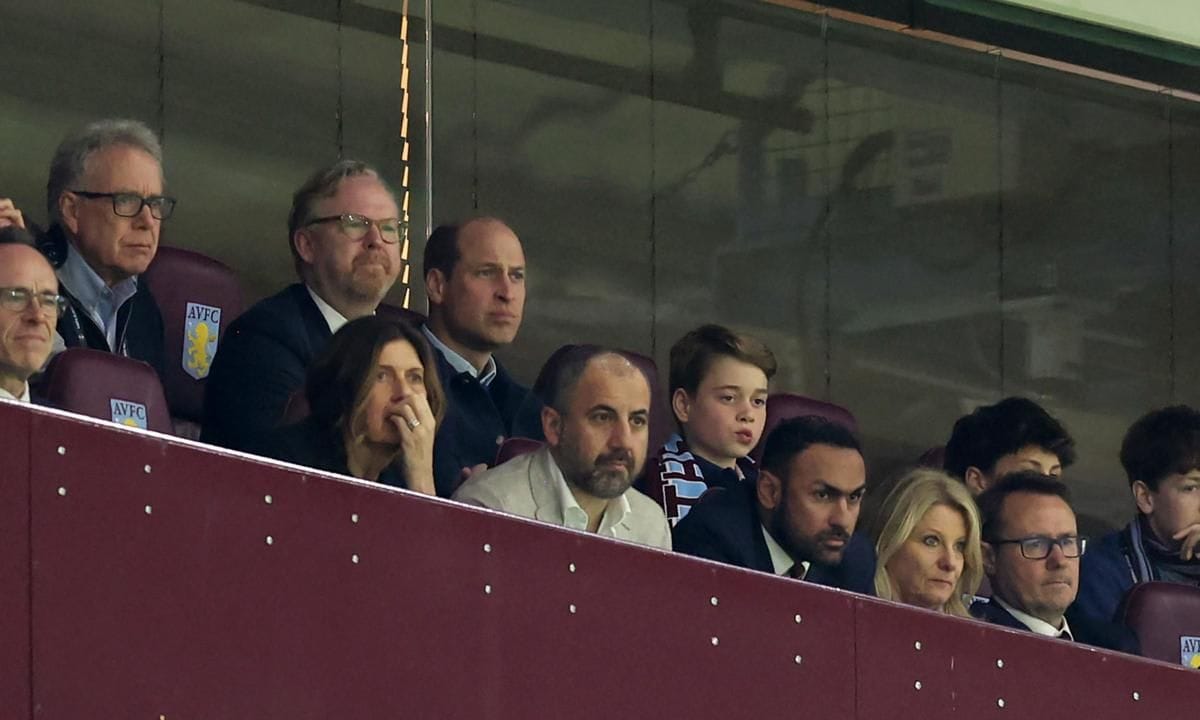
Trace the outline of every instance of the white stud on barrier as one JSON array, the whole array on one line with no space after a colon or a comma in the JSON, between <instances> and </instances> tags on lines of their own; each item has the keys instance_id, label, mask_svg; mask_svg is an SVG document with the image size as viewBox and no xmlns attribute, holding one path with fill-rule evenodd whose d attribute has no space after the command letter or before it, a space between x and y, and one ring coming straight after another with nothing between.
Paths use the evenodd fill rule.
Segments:
<instances>
[{"instance_id":1,"label":"white stud on barrier","mask_svg":"<svg viewBox=\"0 0 1200 720\"><path fill-rule=\"evenodd\" d=\"M918 651L922 650L922 644L919 640L914 643L914 648L917 652Z\"/></svg>"},{"instance_id":2,"label":"white stud on barrier","mask_svg":"<svg viewBox=\"0 0 1200 720\"><path fill-rule=\"evenodd\" d=\"M267 537L266 535L265 541L268 546L273 545L274 540L272 536L268 535Z\"/></svg>"},{"instance_id":3,"label":"white stud on barrier","mask_svg":"<svg viewBox=\"0 0 1200 720\"><path fill-rule=\"evenodd\" d=\"M798 624L802 623L802 617L799 613L794 616L794 621L797 625Z\"/></svg>"},{"instance_id":4,"label":"white stud on barrier","mask_svg":"<svg viewBox=\"0 0 1200 720\"><path fill-rule=\"evenodd\" d=\"M715 607L719 605L719 600L717 596L712 596L710 599L710 604Z\"/></svg>"},{"instance_id":5,"label":"white stud on barrier","mask_svg":"<svg viewBox=\"0 0 1200 720\"><path fill-rule=\"evenodd\" d=\"M66 450L65 446L58 446L57 451L57 452L60 456L64 456L66 454Z\"/></svg>"},{"instance_id":6,"label":"white stud on barrier","mask_svg":"<svg viewBox=\"0 0 1200 720\"><path fill-rule=\"evenodd\" d=\"M351 519L352 523L357 524L359 521L359 516L356 512L351 514Z\"/></svg>"},{"instance_id":7,"label":"white stud on barrier","mask_svg":"<svg viewBox=\"0 0 1200 720\"><path fill-rule=\"evenodd\" d=\"M713 636L710 641L712 646L717 646L719 643L719 638L715 636Z\"/></svg>"},{"instance_id":8,"label":"white stud on barrier","mask_svg":"<svg viewBox=\"0 0 1200 720\"><path fill-rule=\"evenodd\" d=\"M152 469L151 465L147 464L145 464L143 469L145 474L151 474L152 470Z\"/></svg>"},{"instance_id":9,"label":"white stud on barrier","mask_svg":"<svg viewBox=\"0 0 1200 720\"><path fill-rule=\"evenodd\" d=\"M573 562L569 564L568 568L570 573L575 573L576 571L576 566Z\"/></svg>"},{"instance_id":10,"label":"white stud on barrier","mask_svg":"<svg viewBox=\"0 0 1200 720\"><path fill-rule=\"evenodd\" d=\"M492 591L492 587L489 583L488 585L485 585L484 590L485 594L491 595Z\"/></svg>"},{"instance_id":11,"label":"white stud on barrier","mask_svg":"<svg viewBox=\"0 0 1200 720\"><path fill-rule=\"evenodd\" d=\"M1132 692L1132 697L1134 701L1140 701L1140 692L1136 691Z\"/></svg>"},{"instance_id":12,"label":"white stud on barrier","mask_svg":"<svg viewBox=\"0 0 1200 720\"><path fill-rule=\"evenodd\" d=\"M914 683L914 688L919 691L922 689L922 684L919 680Z\"/></svg>"},{"instance_id":13,"label":"white stud on barrier","mask_svg":"<svg viewBox=\"0 0 1200 720\"><path fill-rule=\"evenodd\" d=\"M575 604L570 604L569 606L569 610L570 614L576 614L577 610L577 608Z\"/></svg>"},{"instance_id":14,"label":"white stud on barrier","mask_svg":"<svg viewBox=\"0 0 1200 720\"><path fill-rule=\"evenodd\" d=\"M351 558L352 562L352 563L357 564L359 563L359 557L357 554L353 554Z\"/></svg>"},{"instance_id":15,"label":"white stud on barrier","mask_svg":"<svg viewBox=\"0 0 1200 720\"><path fill-rule=\"evenodd\" d=\"M999 708L1003 708L1007 705L1006 704L1005 700L1003 698L999 698L997 701L997 705Z\"/></svg>"},{"instance_id":16,"label":"white stud on barrier","mask_svg":"<svg viewBox=\"0 0 1200 720\"><path fill-rule=\"evenodd\" d=\"M144 510L145 514L150 515L152 514L152 506L147 504L144 508Z\"/></svg>"},{"instance_id":17,"label":"white stud on barrier","mask_svg":"<svg viewBox=\"0 0 1200 720\"><path fill-rule=\"evenodd\" d=\"M269 494L268 494L264 496L264 502L269 505L273 504L273 497Z\"/></svg>"},{"instance_id":18,"label":"white stud on barrier","mask_svg":"<svg viewBox=\"0 0 1200 720\"><path fill-rule=\"evenodd\" d=\"M803 660L803 659L801 655L797 655L794 657L794 661L796 665L802 664Z\"/></svg>"},{"instance_id":19,"label":"white stud on barrier","mask_svg":"<svg viewBox=\"0 0 1200 720\"><path fill-rule=\"evenodd\" d=\"M1001 669L1004 668L1005 664L1003 660L1004 659L997 659L996 662L996 666Z\"/></svg>"},{"instance_id":20,"label":"white stud on barrier","mask_svg":"<svg viewBox=\"0 0 1200 720\"><path fill-rule=\"evenodd\" d=\"M490 543L485 543L483 546L483 551L486 553L491 553L492 549L492 547Z\"/></svg>"},{"instance_id":21,"label":"white stud on barrier","mask_svg":"<svg viewBox=\"0 0 1200 720\"><path fill-rule=\"evenodd\" d=\"M62 496L66 496L67 492L66 488L62 486L61 486L57 489L58 495Z\"/></svg>"}]
</instances>

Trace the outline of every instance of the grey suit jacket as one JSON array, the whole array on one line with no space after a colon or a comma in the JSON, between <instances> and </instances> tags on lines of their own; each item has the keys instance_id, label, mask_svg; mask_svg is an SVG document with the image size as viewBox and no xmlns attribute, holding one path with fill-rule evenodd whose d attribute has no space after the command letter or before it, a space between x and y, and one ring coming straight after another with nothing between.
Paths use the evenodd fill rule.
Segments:
<instances>
[{"instance_id":1,"label":"grey suit jacket","mask_svg":"<svg viewBox=\"0 0 1200 720\"><path fill-rule=\"evenodd\" d=\"M475 475L461 485L453 495L454 500L561 526L565 525L564 516L563 492L570 493L547 446L535 452L519 456L501 465ZM624 499L629 507L620 520L610 526L602 523L601 534L614 538L671 550L670 529L661 507L648 497L631 488L611 503L617 503Z\"/></svg>"}]
</instances>

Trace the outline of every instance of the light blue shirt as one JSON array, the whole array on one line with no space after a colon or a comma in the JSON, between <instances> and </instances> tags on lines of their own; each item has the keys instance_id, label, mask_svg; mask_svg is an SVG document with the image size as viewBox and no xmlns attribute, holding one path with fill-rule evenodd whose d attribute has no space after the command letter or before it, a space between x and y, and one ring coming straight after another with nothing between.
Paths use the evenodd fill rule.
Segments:
<instances>
[{"instance_id":1,"label":"light blue shirt","mask_svg":"<svg viewBox=\"0 0 1200 720\"><path fill-rule=\"evenodd\" d=\"M118 313L121 307L134 296L137 290L137 278L132 277L119 282L110 288L90 266L72 243L67 243L67 258L57 273L60 284L82 305L90 319L103 330L111 352L120 352L116 335Z\"/></svg>"},{"instance_id":2,"label":"light blue shirt","mask_svg":"<svg viewBox=\"0 0 1200 720\"><path fill-rule=\"evenodd\" d=\"M428 325L422 325L422 331L434 348L441 353L452 367L459 373L467 373L476 378L484 387L488 387L496 376L497 370L494 358L490 355L482 373L478 370L468 361L441 341L429 330Z\"/></svg>"}]
</instances>

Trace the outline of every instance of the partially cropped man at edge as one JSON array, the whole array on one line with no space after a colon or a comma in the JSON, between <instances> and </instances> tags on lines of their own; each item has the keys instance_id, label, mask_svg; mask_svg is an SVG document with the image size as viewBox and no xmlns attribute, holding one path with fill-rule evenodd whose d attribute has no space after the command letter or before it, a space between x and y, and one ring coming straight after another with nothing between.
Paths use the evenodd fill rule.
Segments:
<instances>
[{"instance_id":1,"label":"partially cropped man at edge","mask_svg":"<svg viewBox=\"0 0 1200 720\"><path fill-rule=\"evenodd\" d=\"M512 436L542 439L541 404L527 388L514 380L492 354L513 343L522 322L526 295L526 265L522 244L514 232L498 218L479 217L457 225L440 225L431 235L424 251L424 274L430 314L423 331L435 350L439 375L447 400L446 416L438 430L434 467L438 494L445 497L474 472L494 463L500 443Z\"/></svg>"}]
</instances>

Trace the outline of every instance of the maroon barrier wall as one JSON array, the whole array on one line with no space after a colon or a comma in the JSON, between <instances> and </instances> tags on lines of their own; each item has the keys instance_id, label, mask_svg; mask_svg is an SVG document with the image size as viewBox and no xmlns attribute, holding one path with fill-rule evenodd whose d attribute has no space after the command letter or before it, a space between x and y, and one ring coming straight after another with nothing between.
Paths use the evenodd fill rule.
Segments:
<instances>
[{"instance_id":1,"label":"maroon barrier wall","mask_svg":"<svg viewBox=\"0 0 1200 720\"><path fill-rule=\"evenodd\" d=\"M40 718L339 718L780 717L818 708L822 718L1112 718L1189 716L1200 697L1200 673L1070 645L505 517L399 491L269 465L153 435L1 403L5 569L32 576L32 607L18 603L2 626L5 717L31 717L30 696ZM33 522L20 523L22 497Z\"/></svg>"}]
</instances>

